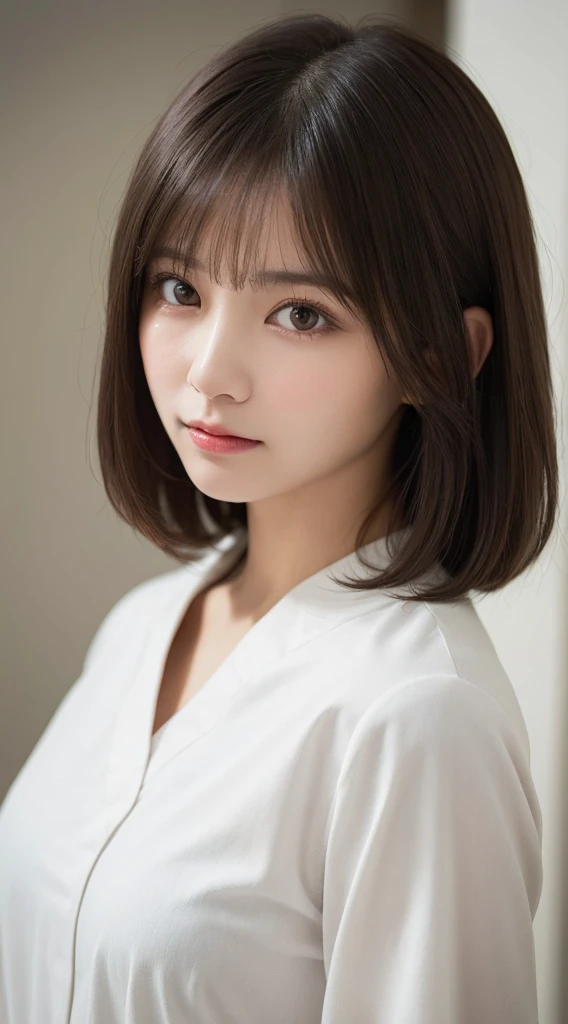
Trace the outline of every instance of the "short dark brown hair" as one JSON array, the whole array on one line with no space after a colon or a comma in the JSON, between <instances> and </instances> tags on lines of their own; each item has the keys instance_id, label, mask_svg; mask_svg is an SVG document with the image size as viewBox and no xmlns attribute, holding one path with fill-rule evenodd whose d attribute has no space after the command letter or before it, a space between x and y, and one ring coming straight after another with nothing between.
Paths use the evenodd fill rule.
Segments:
<instances>
[{"instance_id":1,"label":"short dark brown hair","mask_svg":"<svg viewBox=\"0 0 568 1024\"><path fill-rule=\"evenodd\" d=\"M392 454L393 521L412 527L390 564L366 582L344 582L355 589L404 587L439 561L449 575L406 600L455 600L502 587L535 562L551 535L559 505L556 425L545 314L534 228L522 178L503 127L481 91L449 56L407 28L378 16L361 19L354 28L339 18L312 14L281 17L262 25L203 65L156 123L131 172L114 235L108 276L107 317L97 408L98 452L106 494L120 516L168 555L188 563L222 537L247 528L247 503L222 502L201 493L191 481L155 409L143 371L137 328L146 267L157 244L172 237L189 257L215 217L215 243L208 248L210 274L218 280L220 262L227 259L233 287L239 288L258 258L255 242L271 197L284 186L307 267L323 274L347 309L363 317L410 403L405 409ZM492 315L495 340L480 372L471 379L463 310L475 304ZM359 547L374 509L357 535ZM249 241L241 258L241 240Z\"/></svg>"}]
</instances>

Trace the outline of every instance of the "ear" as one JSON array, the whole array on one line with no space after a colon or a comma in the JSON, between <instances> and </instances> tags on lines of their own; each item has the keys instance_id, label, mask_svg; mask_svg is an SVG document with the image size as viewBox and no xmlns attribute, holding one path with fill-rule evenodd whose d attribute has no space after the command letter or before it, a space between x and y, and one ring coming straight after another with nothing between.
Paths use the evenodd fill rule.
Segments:
<instances>
[{"instance_id":1,"label":"ear","mask_svg":"<svg viewBox=\"0 0 568 1024\"><path fill-rule=\"evenodd\" d=\"M464 312L464 317L468 334L469 346L469 360L470 372L473 379L478 375L488 355L493 343L493 324L491 315L482 307L475 306L467 308Z\"/></svg>"},{"instance_id":2,"label":"ear","mask_svg":"<svg viewBox=\"0 0 568 1024\"><path fill-rule=\"evenodd\" d=\"M482 307L474 306L467 308L464 312L464 318L466 326L469 346L468 355L471 377L475 379L482 367L490 351L494 339L492 316ZM423 355L434 372L436 367L432 366L431 354L427 349ZM401 399L402 404L417 404L410 400L408 396L403 395Z\"/></svg>"}]
</instances>

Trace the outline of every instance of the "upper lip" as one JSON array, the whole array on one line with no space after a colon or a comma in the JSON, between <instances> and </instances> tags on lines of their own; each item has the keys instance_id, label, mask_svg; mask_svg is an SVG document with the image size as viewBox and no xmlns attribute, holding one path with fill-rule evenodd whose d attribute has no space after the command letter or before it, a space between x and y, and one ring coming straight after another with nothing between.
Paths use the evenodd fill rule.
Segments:
<instances>
[{"instance_id":1,"label":"upper lip","mask_svg":"<svg viewBox=\"0 0 568 1024\"><path fill-rule=\"evenodd\" d=\"M195 419L197 420L191 420L187 425L203 430L213 435L242 437L244 439L254 440L250 438L246 438L242 435L235 434L233 431L227 429L220 424L210 423Z\"/></svg>"}]
</instances>

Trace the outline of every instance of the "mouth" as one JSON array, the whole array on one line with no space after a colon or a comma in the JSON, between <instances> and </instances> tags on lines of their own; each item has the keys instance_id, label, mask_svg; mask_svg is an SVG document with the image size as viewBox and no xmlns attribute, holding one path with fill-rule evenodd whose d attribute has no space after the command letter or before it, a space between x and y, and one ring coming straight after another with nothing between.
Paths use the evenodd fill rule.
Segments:
<instances>
[{"instance_id":1,"label":"mouth","mask_svg":"<svg viewBox=\"0 0 568 1024\"><path fill-rule=\"evenodd\" d=\"M190 430L197 430L202 433L214 437L231 437L246 441L255 441L257 440L243 435L238 435L231 432L221 425L213 424L207 424L203 421L195 420L185 424Z\"/></svg>"},{"instance_id":2,"label":"mouth","mask_svg":"<svg viewBox=\"0 0 568 1024\"><path fill-rule=\"evenodd\" d=\"M191 438L196 447L214 454L230 454L245 451L259 446L262 442L234 435L222 434L223 435L215 434L189 424L187 428Z\"/></svg>"}]
</instances>

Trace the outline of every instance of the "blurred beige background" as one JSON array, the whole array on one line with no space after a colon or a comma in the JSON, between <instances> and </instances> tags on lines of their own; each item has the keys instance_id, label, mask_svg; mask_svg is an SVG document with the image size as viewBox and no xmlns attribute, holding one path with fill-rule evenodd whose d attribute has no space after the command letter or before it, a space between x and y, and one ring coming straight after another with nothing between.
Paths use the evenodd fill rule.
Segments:
<instances>
[{"instance_id":1,"label":"blurred beige background","mask_svg":"<svg viewBox=\"0 0 568 1024\"><path fill-rule=\"evenodd\" d=\"M88 643L109 607L134 584L172 568L175 564L130 531L110 509L101 485L95 443L95 389L102 336L105 273L115 216L132 162L154 123L194 70L219 48L268 17L287 12L313 11L342 15L352 22L367 13L388 13L448 47L490 99L508 132L527 184L539 235L555 377L563 466L561 531L536 567L505 590L479 601L478 608L519 695L531 737L533 773L545 820L545 885L535 924L541 1024L561 1024L568 1019L568 983L562 977L568 957L568 797L568 559L567 555L565 385L568 375L566 296L568 261L568 8L565 0L483 0L320 3L301 7L287 2L156 0L27 0L16 5L1 1L0 100L2 139L1 353L2 671L0 694L0 801L70 685L77 678Z\"/></svg>"}]
</instances>

